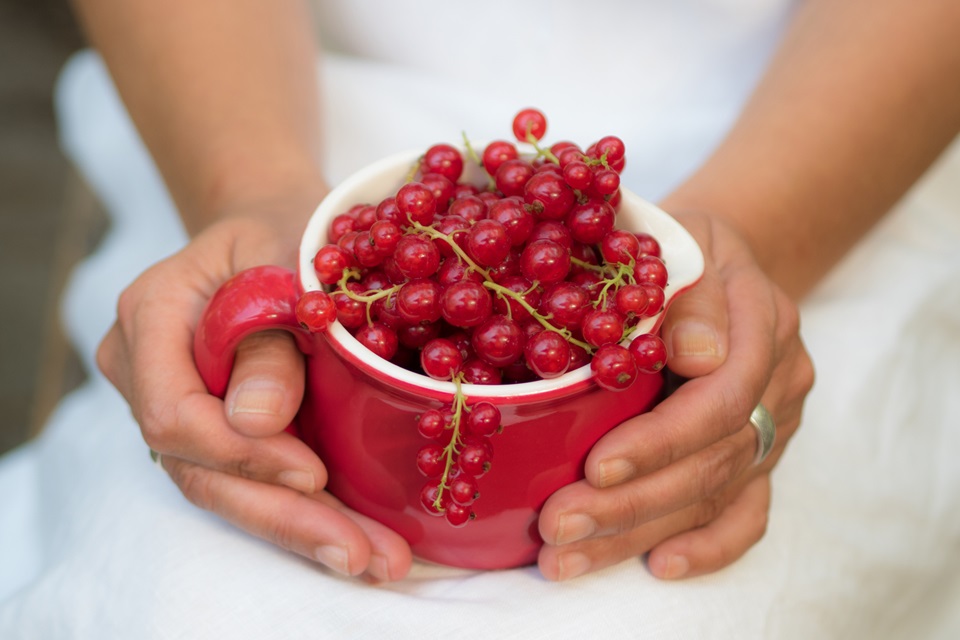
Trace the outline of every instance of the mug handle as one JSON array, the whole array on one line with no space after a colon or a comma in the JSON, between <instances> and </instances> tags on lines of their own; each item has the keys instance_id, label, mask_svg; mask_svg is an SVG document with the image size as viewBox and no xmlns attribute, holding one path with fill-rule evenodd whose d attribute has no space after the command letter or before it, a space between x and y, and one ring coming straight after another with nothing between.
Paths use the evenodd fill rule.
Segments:
<instances>
[{"instance_id":1,"label":"mug handle","mask_svg":"<svg viewBox=\"0 0 960 640\"><path fill-rule=\"evenodd\" d=\"M221 398L225 396L233 366L237 347L244 338L256 332L271 329L282 329L292 334L300 351L307 355L313 351L313 340L311 334L300 326L296 318L295 310L299 294L295 273L287 268L266 265L255 267L239 272L224 283L209 301L200 318L194 337L194 352L195 364L209 392Z\"/></svg>"}]
</instances>

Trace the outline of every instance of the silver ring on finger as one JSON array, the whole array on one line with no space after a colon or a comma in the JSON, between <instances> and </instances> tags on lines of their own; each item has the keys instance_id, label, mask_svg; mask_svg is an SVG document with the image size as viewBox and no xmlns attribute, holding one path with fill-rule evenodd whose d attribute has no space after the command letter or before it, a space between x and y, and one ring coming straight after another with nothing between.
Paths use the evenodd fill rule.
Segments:
<instances>
[{"instance_id":1,"label":"silver ring on finger","mask_svg":"<svg viewBox=\"0 0 960 640\"><path fill-rule=\"evenodd\" d=\"M776 437L776 428L775 423L770 413L762 404L758 404L751 414L749 422L756 432L757 438L757 445L755 457L753 462L754 466L761 464L773 449Z\"/></svg>"}]
</instances>

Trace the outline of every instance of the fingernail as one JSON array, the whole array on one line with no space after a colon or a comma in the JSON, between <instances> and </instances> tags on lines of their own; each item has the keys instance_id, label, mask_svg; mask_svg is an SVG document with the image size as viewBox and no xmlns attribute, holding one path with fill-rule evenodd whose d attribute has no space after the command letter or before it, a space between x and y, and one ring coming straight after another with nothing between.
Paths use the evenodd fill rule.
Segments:
<instances>
[{"instance_id":1,"label":"fingernail","mask_svg":"<svg viewBox=\"0 0 960 640\"><path fill-rule=\"evenodd\" d=\"M715 357L719 355L719 341L715 328L707 323L695 320L683 320L673 327L669 347L668 357L684 356Z\"/></svg>"},{"instance_id":2,"label":"fingernail","mask_svg":"<svg viewBox=\"0 0 960 640\"><path fill-rule=\"evenodd\" d=\"M389 565L386 557L378 554L371 555L368 571L371 575L380 580L389 581L391 580L389 569Z\"/></svg>"},{"instance_id":3,"label":"fingernail","mask_svg":"<svg viewBox=\"0 0 960 640\"><path fill-rule=\"evenodd\" d=\"M231 415L242 413L278 415L283 405L284 392L280 385L271 380L263 379L251 379L240 384L235 393L230 411Z\"/></svg>"},{"instance_id":4,"label":"fingernail","mask_svg":"<svg viewBox=\"0 0 960 640\"><path fill-rule=\"evenodd\" d=\"M585 554L578 552L569 552L558 556L558 576L561 581L568 580L582 575L588 571L591 565L589 558Z\"/></svg>"},{"instance_id":5,"label":"fingernail","mask_svg":"<svg viewBox=\"0 0 960 640\"><path fill-rule=\"evenodd\" d=\"M345 547L334 545L325 545L317 548L314 555L317 561L340 573L347 575L349 564L349 555Z\"/></svg>"},{"instance_id":6,"label":"fingernail","mask_svg":"<svg viewBox=\"0 0 960 640\"><path fill-rule=\"evenodd\" d=\"M312 494L316 492L316 485L314 475L310 471L294 470L287 470L279 473L277 479L279 483L290 488L305 494Z\"/></svg>"},{"instance_id":7,"label":"fingernail","mask_svg":"<svg viewBox=\"0 0 960 640\"><path fill-rule=\"evenodd\" d=\"M593 534L596 530L596 523L592 518L583 514L578 514L574 513L561 516L558 521L556 544L561 545L583 539Z\"/></svg>"},{"instance_id":8,"label":"fingernail","mask_svg":"<svg viewBox=\"0 0 960 640\"><path fill-rule=\"evenodd\" d=\"M670 555L666 559L662 577L666 579L675 579L683 577L689 570L689 562L687 558L680 555Z\"/></svg>"},{"instance_id":9,"label":"fingernail","mask_svg":"<svg viewBox=\"0 0 960 640\"><path fill-rule=\"evenodd\" d=\"M617 485L631 478L635 475L635 467L629 461L622 459L611 459L603 461L598 464L599 478L599 484L600 488L605 488L611 486Z\"/></svg>"}]
</instances>

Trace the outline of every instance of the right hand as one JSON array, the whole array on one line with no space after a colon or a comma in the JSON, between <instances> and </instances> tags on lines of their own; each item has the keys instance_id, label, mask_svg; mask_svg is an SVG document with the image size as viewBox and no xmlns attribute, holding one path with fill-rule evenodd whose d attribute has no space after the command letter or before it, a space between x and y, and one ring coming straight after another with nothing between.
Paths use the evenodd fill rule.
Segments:
<instances>
[{"instance_id":1,"label":"right hand","mask_svg":"<svg viewBox=\"0 0 960 640\"><path fill-rule=\"evenodd\" d=\"M327 472L320 458L300 440L285 431L298 409L304 392L304 363L290 336L284 332L265 332L248 337L239 348L225 399L210 396L195 367L192 350L193 333L204 306L223 282L243 269L263 264L293 265L295 252L294 234L284 234L276 220L254 216L236 216L213 223L180 252L148 269L125 290L119 299L117 320L101 344L97 354L98 366L129 403L147 445L160 454L163 467L191 503L215 513L247 532L321 563L345 575L365 574L375 580L396 580L406 575L413 559L408 545L397 533L349 509L325 491Z\"/></svg>"}]
</instances>

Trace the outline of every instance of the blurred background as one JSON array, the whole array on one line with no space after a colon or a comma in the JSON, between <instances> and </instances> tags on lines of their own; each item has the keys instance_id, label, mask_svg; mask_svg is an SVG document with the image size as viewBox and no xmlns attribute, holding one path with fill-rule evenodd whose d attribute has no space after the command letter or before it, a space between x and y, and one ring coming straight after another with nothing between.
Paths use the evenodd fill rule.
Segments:
<instances>
[{"instance_id":1,"label":"blurred background","mask_svg":"<svg viewBox=\"0 0 960 640\"><path fill-rule=\"evenodd\" d=\"M101 209L59 151L53 106L53 88L62 65L84 42L66 0L0 0L0 454L37 434L60 397L83 381L85 374L62 334L57 300L72 266L92 249L103 232L105 223Z\"/></svg>"}]
</instances>

